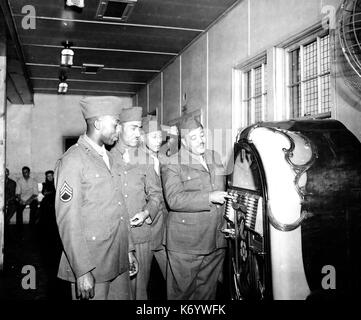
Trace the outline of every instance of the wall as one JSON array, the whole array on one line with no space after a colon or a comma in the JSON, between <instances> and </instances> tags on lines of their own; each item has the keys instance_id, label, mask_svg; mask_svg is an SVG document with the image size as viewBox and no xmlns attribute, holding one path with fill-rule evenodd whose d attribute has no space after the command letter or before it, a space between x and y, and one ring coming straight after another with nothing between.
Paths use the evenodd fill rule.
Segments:
<instances>
[{"instance_id":1,"label":"wall","mask_svg":"<svg viewBox=\"0 0 361 320\"><path fill-rule=\"evenodd\" d=\"M222 153L223 160L226 160L235 138L230 131L232 126L232 68L263 52L267 52L268 62L267 81L270 85L268 89L268 100L267 120L272 120L284 118L284 111L280 116L274 113L274 109L276 102L273 98L277 88L272 81L273 75L271 71L273 63L272 49L284 41L321 21L331 8L331 13L335 13L343 0L243 0L201 36L191 45L166 68L162 70L163 86L157 88L159 92L157 102L152 97L152 104L163 105L163 123L167 123L177 118L181 115L182 106L186 105L188 111L193 111L199 108L203 111L203 123L211 132L209 137L220 136L220 142L214 146L217 151ZM361 130L359 124L361 119L361 115L356 98L351 104L345 97L340 97L342 82L340 78L336 85L336 96L334 100L335 105L332 112L332 117L341 120L361 141ZM162 98L164 103L159 103ZM157 97L156 93L151 96Z\"/></svg>"},{"instance_id":2,"label":"wall","mask_svg":"<svg viewBox=\"0 0 361 320\"><path fill-rule=\"evenodd\" d=\"M16 179L21 175L21 167L28 166L31 168L32 176L41 182L44 180L44 171L54 169L57 159L63 154L63 136L78 136L85 131L85 122L82 116L78 101L84 96L34 94L34 105L8 105L7 112L7 122L6 165L10 171L10 176ZM124 98L124 106L132 107L133 103L132 98Z\"/></svg>"}]
</instances>

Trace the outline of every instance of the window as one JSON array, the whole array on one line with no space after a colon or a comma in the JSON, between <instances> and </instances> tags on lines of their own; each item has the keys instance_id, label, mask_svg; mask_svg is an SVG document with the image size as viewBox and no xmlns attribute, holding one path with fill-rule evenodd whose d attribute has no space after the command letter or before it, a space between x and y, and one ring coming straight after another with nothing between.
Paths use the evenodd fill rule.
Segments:
<instances>
[{"instance_id":1,"label":"window","mask_svg":"<svg viewBox=\"0 0 361 320\"><path fill-rule=\"evenodd\" d=\"M307 116L322 115L326 115L330 116L331 107L330 90L330 36L328 35L319 36L315 38L310 42L301 45L296 48L289 51L289 78L290 112L291 118L297 118Z\"/></svg>"},{"instance_id":2,"label":"window","mask_svg":"<svg viewBox=\"0 0 361 320\"><path fill-rule=\"evenodd\" d=\"M266 98L267 94L266 87L266 75L265 70L267 64L263 63L262 64L243 72L243 79L242 83L243 87L242 93L242 107L244 110L244 114L246 121L246 125L250 125L257 122L264 121L266 118Z\"/></svg>"}]
</instances>

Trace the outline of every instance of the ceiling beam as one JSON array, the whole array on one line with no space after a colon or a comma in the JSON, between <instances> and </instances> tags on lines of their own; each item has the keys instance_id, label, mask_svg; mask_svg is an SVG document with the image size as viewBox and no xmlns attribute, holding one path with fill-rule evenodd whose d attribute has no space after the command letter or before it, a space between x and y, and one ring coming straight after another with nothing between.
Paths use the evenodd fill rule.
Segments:
<instances>
[{"instance_id":1,"label":"ceiling beam","mask_svg":"<svg viewBox=\"0 0 361 320\"><path fill-rule=\"evenodd\" d=\"M160 71L161 70L143 69L133 69L119 68L105 67L101 69L103 70L114 71L121 71L138 72L142 72L159 73ZM59 65L50 64L32 63L26 63L26 65L33 66L50 67L54 67L59 68ZM74 66L73 64L72 68L78 69L82 69L82 66Z\"/></svg>"},{"instance_id":2,"label":"ceiling beam","mask_svg":"<svg viewBox=\"0 0 361 320\"><path fill-rule=\"evenodd\" d=\"M120 91L102 90L97 90L79 89L68 89L68 92L73 92L71 91L78 92L83 92L102 93L106 93L121 94L134 95L135 93L136 92ZM54 91L56 92L59 91L55 88L38 88L36 87L35 86L34 91L42 91L40 90L47 91Z\"/></svg>"},{"instance_id":3,"label":"ceiling beam","mask_svg":"<svg viewBox=\"0 0 361 320\"><path fill-rule=\"evenodd\" d=\"M72 46L71 48L75 50L82 50L103 51L118 52L137 53L144 54L165 55L176 56L179 54L175 53L151 51L131 50L124 49L104 48L84 47ZM22 43L22 45L27 46L43 47L52 48L57 48L61 49L65 48L63 46L53 45L40 44Z\"/></svg>"},{"instance_id":4,"label":"ceiling beam","mask_svg":"<svg viewBox=\"0 0 361 320\"><path fill-rule=\"evenodd\" d=\"M184 28L180 27L176 27L157 25L138 24L126 23L118 22L100 21L92 20L70 19L53 17L41 16L37 16L33 18L35 18L39 20L48 20L53 21L72 22L82 23L95 24L100 24L124 26L128 27L149 28L161 29L176 30L188 32L204 32L204 30L202 29ZM15 14L12 16L17 17L23 17L23 15L21 14ZM30 14L28 17L31 18Z\"/></svg>"},{"instance_id":5,"label":"ceiling beam","mask_svg":"<svg viewBox=\"0 0 361 320\"><path fill-rule=\"evenodd\" d=\"M74 79L68 79L65 81L70 82L77 82L94 83L113 84L125 84L144 85L148 83L144 82L134 82L116 81L110 81L92 80ZM57 78L36 77L31 77L32 80L38 80L55 81L59 81L59 79Z\"/></svg>"},{"instance_id":6,"label":"ceiling beam","mask_svg":"<svg viewBox=\"0 0 361 320\"><path fill-rule=\"evenodd\" d=\"M25 89L27 91L27 95L30 97L29 101L25 101L26 103L33 104L33 90L29 75L27 71L25 62L24 55L19 39L16 27L12 18L12 13L8 2L9 1L5 0L0 2L0 7L8 30L11 38L15 47L16 52L21 66L23 76L26 84ZM17 85L17 81L14 81L14 84ZM27 100L29 99L24 99Z\"/></svg>"}]
</instances>

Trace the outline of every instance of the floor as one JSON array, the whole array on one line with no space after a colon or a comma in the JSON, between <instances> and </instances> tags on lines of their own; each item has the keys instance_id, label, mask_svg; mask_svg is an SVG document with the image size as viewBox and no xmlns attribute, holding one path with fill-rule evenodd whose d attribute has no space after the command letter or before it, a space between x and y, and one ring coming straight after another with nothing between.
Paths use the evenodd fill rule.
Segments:
<instances>
[{"instance_id":1,"label":"floor","mask_svg":"<svg viewBox=\"0 0 361 320\"><path fill-rule=\"evenodd\" d=\"M24 225L22 230L18 230L15 225L11 225L6 228L5 237L4 260L4 270L0 274L0 300L71 300L69 285L68 283L57 278L56 275L60 252L53 254L54 246L51 245L55 242L44 238L44 234L39 226L32 227L28 225ZM152 275L149 287L149 295L152 300L166 300L165 282L162 278L160 271L155 261L152 265ZM35 288L25 288L30 286L32 278L30 279L32 271L28 270L35 270Z\"/></svg>"},{"instance_id":2,"label":"floor","mask_svg":"<svg viewBox=\"0 0 361 320\"><path fill-rule=\"evenodd\" d=\"M48 225L45 229L38 225L34 226L26 225L20 230L14 225L9 225L5 231L4 269L0 274L0 300L71 300L69 285L68 283L57 278L56 275L61 252L58 241L49 230ZM166 300L166 286L156 262L153 261L148 295L150 300ZM226 293L225 287L221 287L217 294L217 298L224 300ZM33 283L35 284L34 288L28 288ZM35 280L31 277L35 273Z\"/></svg>"}]
</instances>

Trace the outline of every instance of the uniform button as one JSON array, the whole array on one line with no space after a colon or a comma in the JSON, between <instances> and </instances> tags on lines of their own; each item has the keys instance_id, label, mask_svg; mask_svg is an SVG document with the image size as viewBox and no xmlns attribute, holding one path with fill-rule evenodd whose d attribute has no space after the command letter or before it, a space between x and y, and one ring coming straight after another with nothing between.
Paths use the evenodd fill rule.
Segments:
<instances>
[{"instance_id":1,"label":"uniform button","mask_svg":"<svg viewBox=\"0 0 361 320\"><path fill-rule=\"evenodd\" d=\"M121 205L121 202L118 202L119 205Z\"/></svg>"},{"instance_id":2,"label":"uniform button","mask_svg":"<svg viewBox=\"0 0 361 320\"><path fill-rule=\"evenodd\" d=\"M185 220L182 220L182 223L185 223Z\"/></svg>"},{"instance_id":3,"label":"uniform button","mask_svg":"<svg viewBox=\"0 0 361 320\"><path fill-rule=\"evenodd\" d=\"M127 194L123 196L126 198L129 196Z\"/></svg>"},{"instance_id":4,"label":"uniform button","mask_svg":"<svg viewBox=\"0 0 361 320\"><path fill-rule=\"evenodd\" d=\"M123 220L124 220L122 216L120 219Z\"/></svg>"},{"instance_id":5,"label":"uniform button","mask_svg":"<svg viewBox=\"0 0 361 320\"><path fill-rule=\"evenodd\" d=\"M127 186L127 183L124 183L124 186Z\"/></svg>"},{"instance_id":6,"label":"uniform button","mask_svg":"<svg viewBox=\"0 0 361 320\"><path fill-rule=\"evenodd\" d=\"M124 174L127 174L127 171L124 171Z\"/></svg>"},{"instance_id":7,"label":"uniform button","mask_svg":"<svg viewBox=\"0 0 361 320\"><path fill-rule=\"evenodd\" d=\"M92 240L96 240L96 237L94 236L93 235Z\"/></svg>"},{"instance_id":8,"label":"uniform button","mask_svg":"<svg viewBox=\"0 0 361 320\"><path fill-rule=\"evenodd\" d=\"M187 176L189 177L186 179L191 180L191 177Z\"/></svg>"},{"instance_id":9,"label":"uniform button","mask_svg":"<svg viewBox=\"0 0 361 320\"><path fill-rule=\"evenodd\" d=\"M95 177L98 178L99 176L99 174L96 174Z\"/></svg>"},{"instance_id":10,"label":"uniform button","mask_svg":"<svg viewBox=\"0 0 361 320\"><path fill-rule=\"evenodd\" d=\"M217 208L220 208L220 205L217 205Z\"/></svg>"}]
</instances>

